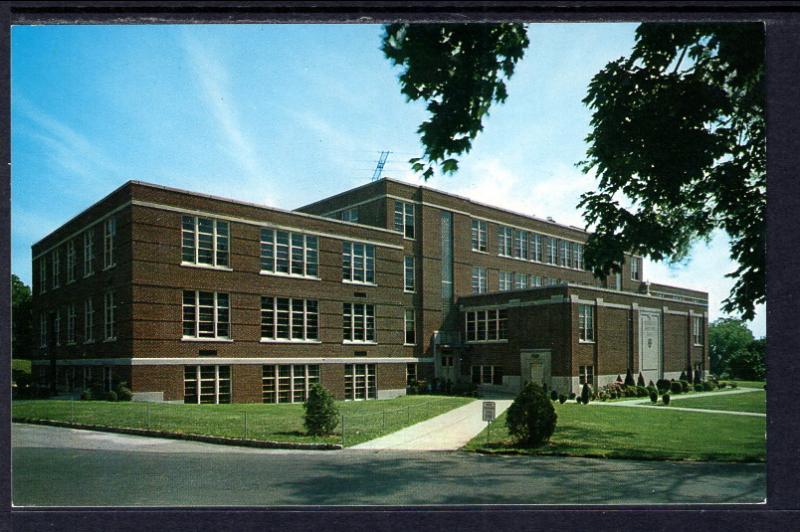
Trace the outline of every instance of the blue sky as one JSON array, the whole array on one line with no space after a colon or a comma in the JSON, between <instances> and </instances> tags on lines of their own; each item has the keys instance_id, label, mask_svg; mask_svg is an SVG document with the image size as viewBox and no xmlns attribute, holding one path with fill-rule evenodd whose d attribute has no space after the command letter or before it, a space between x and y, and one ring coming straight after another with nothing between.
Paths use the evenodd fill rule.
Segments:
<instances>
[{"instance_id":1,"label":"blue sky","mask_svg":"<svg viewBox=\"0 0 800 532\"><path fill-rule=\"evenodd\" d=\"M397 73L379 51L382 28L377 25L215 25L165 26L130 25L126 26L17 26L12 29L12 271L31 284L30 245L130 178L291 209L369 181L381 149L392 150L384 175L419 184L405 161L421 152L415 128L426 118L423 104L406 102L397 84ZM590 78L609 61L630 52L635 24L537 24L529 26L530 47L508 85L508 102L493 109L469 155L461 159L459 172L453 177L435 177L427 185L514 210L584 226L576 205L580 194L595 187L594 179L573 166L585 156L590 113L581 102ZM719 232L708 244L698 242L688 263L675 267L645 261L645 279L709 291L711 320L720 316L719 306L733 283L722 275L736 268L728 258L727 237ZM765 309L761 305L751 327L757 336L765 334Z\"/></svg>"}]
</instances>

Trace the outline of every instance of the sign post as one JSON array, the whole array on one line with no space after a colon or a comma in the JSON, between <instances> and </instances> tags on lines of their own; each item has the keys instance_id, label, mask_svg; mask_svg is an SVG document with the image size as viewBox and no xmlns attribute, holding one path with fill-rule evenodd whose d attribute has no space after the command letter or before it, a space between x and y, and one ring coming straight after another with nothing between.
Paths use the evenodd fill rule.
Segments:
<instances>
[{"instance_id":1,"label":"sign post","mask_svg":"<svg viewBox=\"0 0 800 532\"><path fill-rule=\"evenodd\" d=\"M493 401L484 401L482 405L483 421L487 422L487 444L490 438L491 422L495 419L496 407L496 403Z\"/></svg>"}]
</instances>

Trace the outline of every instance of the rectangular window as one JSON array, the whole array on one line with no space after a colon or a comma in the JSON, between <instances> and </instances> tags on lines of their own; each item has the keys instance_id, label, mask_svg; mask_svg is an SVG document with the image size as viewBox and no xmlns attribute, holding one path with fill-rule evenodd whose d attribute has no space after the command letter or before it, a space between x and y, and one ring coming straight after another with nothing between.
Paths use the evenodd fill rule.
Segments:
<instances>
[{"instance_id":1,"label":"rectangular window","mask_svg":"<svg viewBox=\"0 0 800 532\"><path fill-rule=\"evenodd\" d=\"M573 267L580 270L584 270L584 261L583 257L584 249L584 245L579 243L573 243Z\"/></svg>"},{"instance_id":2,"label":"rectangular window","mask_svg":"<svg viewBox=\"0 0 800 532\"><path fill-rule=\"evenodd\" d=\"M183 290L183 338L213 338L230 339L230 314L229 295L224 293Z\"/></svg>"},{"instance_id":3,"label":"rectangular window","mask_svg":"<svg viewBox=\"0 0 800 532\"><path fill-rule=\"evenodd\" d=\"M493 310L471 311L465 312L466 320L466 338L468 343L473 342L488 342L508 340L508 313L507 309L491 309Z\"/></svg>"},{"instance_id":4,"label":"rectangular window","mask_svg":"<svg viewBox=\"0 0 800 532\"><path fill-rule=\"evenodd\" d=\"M498 255L511 257L512 255L513 230L509 227L499 226L497 229L498 251Z\"/></svg>"},{"instance_id":5,"label":"rectangular window","mask_svg":"<svg viewBox=\"0 0 800 532\"><path fill-rule=\"evenodd\" d=\"M375 364L345 364L345 398L348 400L358 400L377 399L377 392Z\"/></svg>"},{"instance_id":6,"label":"rectangular window","mask_svg":"<svg viewBox=\"0 0 800 532\"><path fill-rule=\"evenodd\" d=\"M499 271L499 291L507 291L512 289L513 276L512 272L504 271Z\"/></svg>"},{"instance_id":7,"label":"rectangular window","mask_svg":"<svg viewBox=\"0 0 800 532\"><path fill-rule=\"evenodd\" d=\"M543 281L541 276L537 275L531 275L530 282L530 286L533 287L539 287L543 286Z\"/></svg>"},{"instance_id":8,"label":"rectangular window","mask_svg":"<svg viewBox=\"0 0 800 532\"><path fill-rule=\"evenodd\" d=\"M182 263L225 268L229 267L229 244L230 238L228 222L211 218L183 215L182 220Z\"/></svg>"},{"instance_id":9,"label":"rectangular window","mask_svg":"<svg viewBox=\"0 0 800 532\"><path fill-rule=\"evenodd\" d=\"M115 311L116 310L115 297L114 291L107 291L104 296L104 340L116 340Z\"/></svg>"},{"instance_id":10,"label":"rectangular window","mask_svg":"<svg viewBox=\"0 0 800 532\"><path fill-rule=\"evenodd\" d=\"M472 220L472 229L471 242L473 251L487 252L487 222L479 220Z\"/></svg>"},{"instance_id":11,"label":"rectangular window","mask_svg":"<svg viewBox=\"0 0 800 532\"><path fill-rule=\"evenodd\" d=\"M641 281L641 263L642 259L637 257L631 257L631 279L637 281Z\"/></svg>"},{"instance_id":12,"label":"rectangular window","mask_svg":"<svg viewBox=\"0 0 800 532\"><path fill-rule=\"evenodd\" d=\"M541 262L542 260L542 236L536 233L531 233L530 238L530 259L534 261Z\"/></svg>"},{"instance_id":13,"label":"rectangular window","mask_svg":"<svg viewBox=\"0 0 800 532\"><path fill-rule=\"evenodd\" d=\"M692 316L692 330L693 344L696 346L700 346L704 345L704 318L701 316Z\"/></svg>"},{"instance_id":14,"label":"rectangular window","mask_svg":"<svg viewBox=\"0 0 800 532\"><path fill-rule=\"evenodd\" d=\"M76 256L75 241L71 239L67 244L66 262L67 274L67 283L71 283L75 281L77 272L77 265Z\"/></svg>"},{"instance_id":15,"label":"rectangular window","mask_svg":"<svg viewBox=\"0 0 800 532\"><path fill-rule=\"evenodd\" d=\"M358 211L358 207L353 208L340 211L339 216L339 220L356 223L359 221Z\"/></svg>"},{"instance_id":16,"label":"rectangular window","mask_svg":"<svg viewBox=\"0 0 800 532\"><path fill-rule=\"evenodd\" d=\"M47 314L44 312L40 312L40 348L47 348Z\"/></svg>"},{"instance_id":17,"label":"rectangular window","mask_svg":"<svg viewBox=\"0 0 800 532\"><path fill-rule=\"evenodd\" d=\"M104 263L104 270L113 267L116 263L115 250L116 220L115 216L110 218L106 219L103 225L104 229L103 249Z\"/></svg>"},{"instance_id":18,"label":"rectangular window","mask_svg":"<svg viewBox=\"0 0 800 532\"><path fill-rule=\"evenodd\" d=\"M592 342L595 340L594 329L594 306L585 304L579 304L579 341Z\"/></svg>"},{"instance_id":19,"label":"rectangular window","mask_svg":"<svg viewBox=\"0 0 800 532\"><path fill-rule=\"evenodd\" d=\"M589 384L591 387L593 384L593 366L579 366L579 385Z\"/></svg>"},{"instance_id":20,"label":"rectangular window","mask_svg":"<svg viewBox=\"0 0 800 532\"><path fill-rule=\"evenodd\" d=\"M53 323L53 330L55 345L60 347L61 343L61 321L60 310L56 310L54 314Z\"/></svg>"},{"instance_id":21,"label":"rectangular window","mask_svg":"<svg viewBox=\"0 0 800 532\"><path fill-rule=\"evenodd\" d=\"M523 289L527 288L527 284L528 276L523 273L514 273L514 289Z\"/></svg>"},{"instance_id":22,"label":"rectangular window","mask_svg":"<svg viewBox=\"0 0 800 532\"><path fill-rule=\"evenodd\" d=\"M48 280L47 277L47 261L46 256L42 255L39 259L39 293L41 294L46 292L46 288Z\"/></svg>"},{"instance_id":23,"label":"rectangular window","mask_svg":"<svg viewBox=\"0 0 800 532\"><path fill-rule=\"evenodd\" d=\"M74 303L70 303L67 307L67 345L75 344L76 340L76 308Z\"/></svg>"},{"instance_id":24,"label":"rectangular window","mask_svg":"<svg viewBox=\"0 0 800 532\"><path fill-rule=\"evenodd\" d=\"M417 379L417 363L407 363L406 368L406 380L407 386L412 386L416 383Z\"/></svg>"},{"instance_id":25,"label":"rectangular window","mask_svg":"<svg viewBox=\"0 0 800 532\"><path fill-rule=\"evenodd\" d=\"M528 258L528 232L520 230L514 230L514 257L527 260Z\"/></svg>"},{"instance_id":26,"label":"rectangular window","mask_svg":"<svg viewBox=\"0 0 800 532\"><path fill-rule=\"evenodd\" d=\"M479 267L473 267L471 281L472 293L475 294L485 293L487 291L486 276L486 269Z\"/></svg>"},{"instance_id":27,"label":"rectangular window","mask_svg":"<svg viewBox=\"0 0 800 532\"><path fill-rule=\"evenodd\" d=\"M193 404L226 404L231 402L231 387L230 366L208 365L184 366L184 403Z\"/></svg>"},{"instance_id":28,"label":"rectangular window","mask_svg":"<svg viewBox=\"0 0 800 532\"><path fill-rule=\"evenodd\" d=\"M375 343L375 322L374 305L369 304L347 303L343 303L343 339L345 342L366 343Z\"/></svg>"},{"instance_id":29,"label":"rectangular window","mask_svg":"<svg viewBox=\"0 0 800 532\"><path fill-rule=\"evenodd\" d=\"M357 242L346 242L343 242L342 269L343 281L354 283L369 284L375 284L375 252L374 245Z\"/></svg>"},{"instance_id":30,"label":"rectangular window","mask_svg":"<svg viewBox=\"0 0 800 532\"><path fill-rule=\"evenodd\" d=\"M553 237L547 237L547 264L557 264L557 240Z\"/></svg>"},{"instance_id":31,"label":"rectangular window","mask_svg":"<svg viewBox=\"0 0 800 532\"><path fill-rule=\"evenodd\" d=\"M475 384L479 384L502 385L502 380L503 372L501 366L485 365L476 365L471 367L472 381Z\"/></svg>"},{"instance_id":32,"label":"rectangular window","mask_svg":"<svg viewBox=\"0 0 800 532\"><path fill-rule=\"evenodd\" d=\"M415 258L412 256L404 256L404 292L415 292Z\"/></svg>"},{"instance_id":33,"label":"rectangular window","mask_svg":"<svg viewBox=\"0 0 800 532\"><path fill-rule=\"evenodd\" d=\"M264 403L298 403L303 402L307 399L311 386L319 383L320 375L319 365L271 365L262 365L262 399Z\"/></svg>"},{"instance_id":34,"label":"rectangular window","mask_svg":"<svg viewBox=\"0 0 800 532\"><path fill-rule=\"evenodd\" d=\"M84 272L84 277L88 277L94 273L94 262L95 258L94 247L94 231L92 227L84 232L83 246L83 258L84 262L83 266Z\"/></svg>"},{"instance_id":35,"label":"rectangular window","mask_svg":"<svg viewBox=\"0 0 800 532\"><path fill-rule=\"evenodd\" d=\"M406 309L405 312L404 324L405 340L405 344L412 345L416 345L415 324L415 311L412 309Z\"/></svg>"},{"instance_id":36,"label":"rectangular window","mask_svg":"<svg viewBox=\"0 0 800 532\"><path fill-rule=\"evenodd\" d=\"M89 343L94 342L94 315L93 300L89 298L84 301L84 343Z\"/></svg>"},{"instance_id":37,"label":"rectangular window","mask_svg":"<svg viewBox=\"0 0 800 532\"><path fill-rule=\"evenodd\" d=\"M407 238L413 239L415 234L414 225L414 204L400 201L395 201L394 222L394 227L395 231L400 232Z\"/></svg>"},{"instance_id":38,"label":"rectangular window","mask_svg":"<svg viewBox=\"0 0 800 532\"><path fill-rule=\"evenodd\" d=\"M570 258L570 252L571 246L569 241L564 240L560 240L560 265L563 267L571 267Z\"/></svg>"},{"instance_id":39,"label":"rectangular window","mask_svg":"<svg viewBox=\"0 0 800 532\"><path fill-rule=\"evenodd\" d=\"M56 249L51 253L52 273L52 288L54 289L60 287L60 254L58 249Z\"/></svg>"},{"instance_id":40,"label":"rectangular window","mask_svg":"<svg viewBox=\"0 0 800 532\"><path fill-rule=\"evenodd\" d=\"M260 255L261 271L270 273L304 277L318 277L318 240L316 236L266 228L261 228Z\"/></svg>"},{"instance_id":41,"label":"rectangular window","mask_svg":"<svg viewBox=\"0 0 800 532\"><path fill-rule=\"evenodd\" d=\"M261 300L261 340L311 341L319 341L318 311L318 302L314 300L283 298L278 298L263 296Z\"/></svg>"}]
</instances>

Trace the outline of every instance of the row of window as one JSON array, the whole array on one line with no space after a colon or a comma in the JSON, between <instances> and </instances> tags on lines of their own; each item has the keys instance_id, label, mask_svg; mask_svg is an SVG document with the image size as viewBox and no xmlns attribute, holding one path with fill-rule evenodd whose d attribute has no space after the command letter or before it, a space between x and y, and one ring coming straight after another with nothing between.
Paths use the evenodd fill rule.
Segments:
<instances>
[{"instance_id":1,"label":"row of window","mask_svg":"<svg viewBox=\"0 0 800 532\"><path fill-rule=\"evenodd\" d=\"M491 309L493 310L471 311L465 312L466 332L466 342L487 342L508 340L508 313L507 309Z\"/></svg>"},{"instance_id":2,"label":"row of window","mask_svg":"<svg viewBox=\"0 0 800 532\"><path fill-rule=\"evenodd\" d=\"M94 227L84 230L81 237L73 238L66 242L66 262L65 267L67 284L77 281L79 274L77 256L77 248L78 242L82 242L83 248L83 277L90 277L94 272L96 256L95 251L95 231ZM48 255L44 255L39 258L39 293L45 293L49 287L54 290L61 286L61 248L56 246ZM103 223L103 270L108 269L116 265L115 248L116 226L116 217L109 217Z\"/></svg>"},{"instance_id":3,"label":"row of window","mask_svg":"<svg viewBox=\"0 0 800 532\"><path fill-rule=\"evenodd\" d=\"M543 276L507 271L498 271L498 289L501 291L539 287L560 285L563 280ZM487 269L479 266L472 267L471 284L472 294L478 294L487 292Z\"/></svg>"},{"instance_id":4,"label":"row of window","mask_svg":"<svg viewBox=\"0 0 800 532\"><path fill-rule=\"evenodd\" d=\"M62 345L62 311L60 308L50 312L40 312L40 347L47 348L49 339L57 346ZM103 315L102 320L104 341L114 341L117 336L115 292L107 290L104 294L103 303ZM95 342L95 307L93 298L86 298L83 304L83 333L80 342L86 344ZM78 344L79 334L77 327L78 306L75 302L65 305L66 333L65 343L69 345Z\"/></svg>"}]
</instances>

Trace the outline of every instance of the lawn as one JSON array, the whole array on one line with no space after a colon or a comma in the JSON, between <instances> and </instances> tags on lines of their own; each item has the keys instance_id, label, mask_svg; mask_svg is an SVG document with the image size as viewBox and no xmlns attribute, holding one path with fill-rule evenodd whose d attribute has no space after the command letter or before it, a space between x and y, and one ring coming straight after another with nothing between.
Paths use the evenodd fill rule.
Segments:
<instances>
[{"instance_id":1,"label":"lawn","mask_svg":"<svg viewBox=\"0 0 800 532\"><path fill-rule=\"evenodd\" d=\"M205 435L268 441L291 442L343 443L350 446L387 434L471 402L473 398L437 396L413 395L388 400L348 402L337 402L341 416L335 434L315 439L305 434L303 423L303 404L258 404L190 405L161 403L43 400L13 401L13 419L42 419L110 427L144 429L186 434ZM342 433L344 421L344 439Z\"/></svg>"},{"instance_id":2,"label":"lawn","mask_svg":"<svg viewBox=\"0 0 800 532\"><path fill-rule=\"evenodd\" d=\"M26 359L12 359L12 371L21 371L30 375L31 371L31 361Z\"/></svg>"},{"instance_id":3,"label":"lawn","mask_svg":"<svg viewBox=\"0 0 800 532\"><path fill-rule=\"evenodd\" d=\"M729 382L736 382L738 387L743 387L763 389L767 382L764 381L753 381L733 379L721 379L722 381Z\"/></svg>"},{"instance_id":4,"label":"lawn","mask_svg":"<svg viewBox=\"0 0 800 532\"><path fill-rule=\"evenodd\" d=\"M678 399L678 396L673 397L672 405L683 408L693 408L714 410L762 413L766 412L766 391L754 391L745 393L682 399Z\"/></svg>"},{"instance_id":5,"label":"lawn","mask_svg":"<svg viewBox=\"0 0 800 532\"><path fill-rule=\"evenodd\" d=\"M763 462L766 454L765 441L766 418L672 411L667 407L658 409L603 406L585 406L574 403L554 404L558 417L557 427L548 445L533 449L516 448L505 426L505 414L498 417L491 425L491 439L488 443L486 429L467 444L465 450L495 453L514 453L640 459Z\"/></svg>"}]
</instances>

